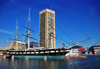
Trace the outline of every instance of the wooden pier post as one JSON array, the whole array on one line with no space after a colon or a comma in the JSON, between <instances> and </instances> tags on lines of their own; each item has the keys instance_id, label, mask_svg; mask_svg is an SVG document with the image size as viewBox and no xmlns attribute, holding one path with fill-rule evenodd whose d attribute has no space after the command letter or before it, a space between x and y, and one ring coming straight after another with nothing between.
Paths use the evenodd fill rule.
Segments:
<instances>
[{"instance_id":1,"label":"wooden pier post","mask_svg":"<svg viewBox=\"0 0 100 69\"><path fill-rule=\"evenodd\" d=\"M47 60L46 54L44 57L44 60Z\"/></svg>"},{"instance_id":2,"label":"wooden pier post","mask_svg":"<svg viewBox=\"0 0 100 69\"><path fill-rule=\"evenodd\" d=\"M88 54L88 51L86 51L85 54Z\"/></svg>"},{"instance_id":3,"label":"wooden pier post","mask_svg":"<svg viewBox=\"0 0 100 69\"><path fill-rule=\"evenodd\" d=\"M7 57L4 55L3 58L4 59Z\"/></svg>"},{"instance_id":4,"label":"wooden pier post","mask_svg":"<svg viewBox=\"0 0 100 69\"><path fill-rule=\"evenodd\" d=\"M69 60L69 57L67 55L67 60Z\"/></svg>"},{"instance_id":5,"label":"wooden pier post","mask_svg":"<svg viewBox=\"0 0 100 69\"><path fill-rule=\"evenodd\" d=\"M14 59L14 55L12 55L11 59Z\"/></svg>"},{"instance_id":6,"label":"wooden pier post","mask_svg":"<svg viewBox=\"0 0 100 69\"><path fill-rule=\"evenodd\" d=\"M28 60L28 56L27 55L25 59Z\"/></svg>"}]
</instances>

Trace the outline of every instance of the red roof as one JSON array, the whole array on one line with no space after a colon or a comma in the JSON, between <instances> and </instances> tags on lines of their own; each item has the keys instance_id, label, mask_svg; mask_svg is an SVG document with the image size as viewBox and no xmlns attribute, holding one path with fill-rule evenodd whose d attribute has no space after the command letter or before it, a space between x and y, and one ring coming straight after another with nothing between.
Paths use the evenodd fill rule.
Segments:
<instances>
[{"instance_id":1,"label":"red roof","mask_svg":"<svg viewBox=\"0 0 100 69\"><path fill-rule=\"evenodd\" d=\"M7 51L4 49L0 49L0 51Z\"/></svg>"}]
</instances>

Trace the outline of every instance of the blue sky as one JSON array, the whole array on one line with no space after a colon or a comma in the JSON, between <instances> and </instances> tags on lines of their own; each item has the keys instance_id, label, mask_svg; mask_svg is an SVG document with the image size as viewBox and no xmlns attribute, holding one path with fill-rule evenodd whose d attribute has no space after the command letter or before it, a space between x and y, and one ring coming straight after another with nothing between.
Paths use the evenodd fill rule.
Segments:
<instances>
[{"instance_id":1,"label":"blue sky","mask_svg":"<svg viewBox=\"0 0 100 69\"><path fill-rule=\"evenodd\" d=\"M71 46L67 44L67 41L72 43L76 43L85 39L89 37L91 37L91 39L84 43L84 42L79 44L84 46L82 47L86 47L85 48L94 44L99 41L100 41L100 0L0 0L0 45L1 47L5 47L6 45L6 41L8 40L8 42L7 46L9 46L9 45L12 40L10 40L7 38L13 38L16 36L12 33L16 33L16 19L18 19L18 23L19 31L18 29L19 34L25 34L27 30L24 28L22 27L24 26L28 27L28 21L29 9L30 6L31 10L31 29L35 31L35 33L33 33L32 31L31 36L37 39L37 41L31 39L31 41L39 42L39 12L47 8L50 9L52 4L52 10L56 11L55 12L55 23L57 24L56 27L56 35L60 37L65 40L66 40L66 42L62 41L61 39L57 38L56 43L56 47L58 48L62 47L62 43L64 42L66 47L67 46ZM74 42L60 30L58 26L63 29L66 33L68 35L72 38L75 42ZM27 42L26 38L23 36L19 36L19 40ZM82 35L84 34L87 35L87 36ZM77 32L80 31L81 33ZM83 34L81 34L82 32ZM76 31L77 30L79 31Z\"/></svg>"}]
</instances>

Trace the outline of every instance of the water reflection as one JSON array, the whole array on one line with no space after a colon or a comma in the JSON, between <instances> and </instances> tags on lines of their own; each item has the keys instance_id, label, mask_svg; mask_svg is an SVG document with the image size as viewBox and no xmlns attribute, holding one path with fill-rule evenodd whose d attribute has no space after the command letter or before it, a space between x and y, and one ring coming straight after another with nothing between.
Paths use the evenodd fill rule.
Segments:
<instances>
[{"instance_id":1,"label":"water reflection","mask_svg":"<svg viewBox=\"0 0 100 69\"><path fill-rule=\"evenodd\" d=\"M89 56L85 59L76 59L62 60L48 60L46 61L42 60L28 59L29 60L21 59L13 59L15 60L9 59L0 59L0 69L100 69L100 56Z\"/></svg>"}]
</instances>

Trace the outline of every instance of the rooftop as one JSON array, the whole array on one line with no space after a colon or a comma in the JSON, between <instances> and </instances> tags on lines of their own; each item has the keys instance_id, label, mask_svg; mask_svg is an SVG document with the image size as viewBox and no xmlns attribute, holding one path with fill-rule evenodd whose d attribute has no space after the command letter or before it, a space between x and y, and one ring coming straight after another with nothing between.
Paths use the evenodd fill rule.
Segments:
<instances>
[{"instance_id":1,"label":"rooftop","mask_svg":"<svg viewBox=\"0 0 100 69\"><path fill-rule=\"evenodd\" d=\"M10 47L9 47L0 47L0 49L6 49L4 50L11 49Z\"/></svg>"},{"instance_id":2,"label":"rooftop","mask_svg":"<svg viewBox=\"0 0 100 69\"><path fill-rule=\"evenodd\" d=\"M91 46L100 46L100 41L98 42Z\"/></svg>"},{"instance_id":3,"label":"rooftop","mask_svg":"<svg viewBox=\"0 0 100 69\"><path fill-rule=\"evenodd\" d=\"M50 13L55 14L55 11L48 9L44 9L46 10L43 10L39 13L41 14L45 12L49 12Z\"/></svg>"}]
</instances>

